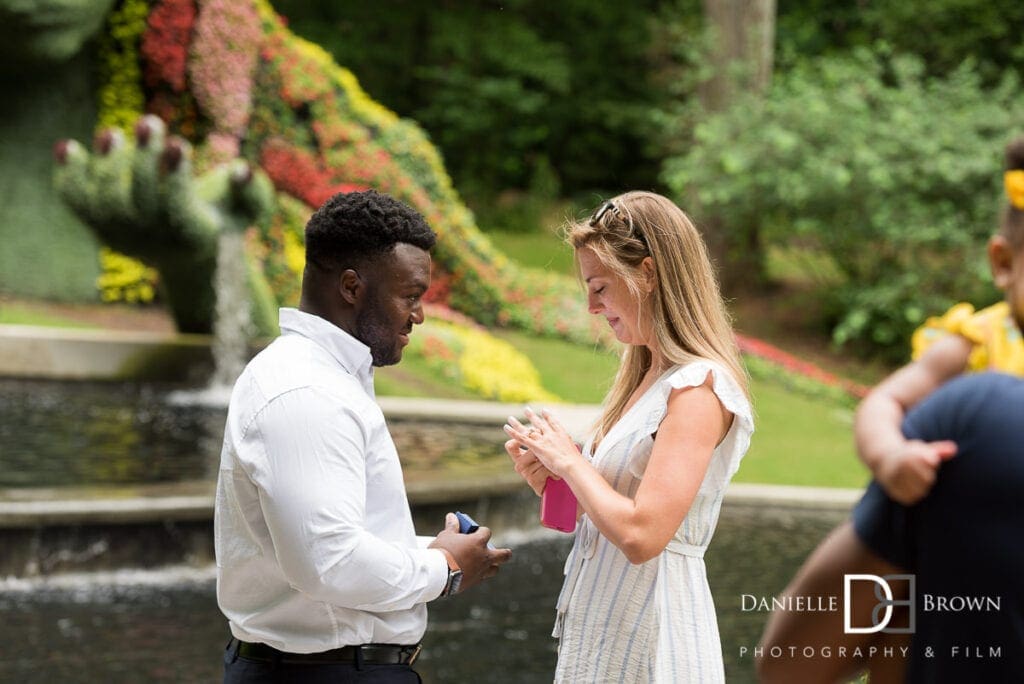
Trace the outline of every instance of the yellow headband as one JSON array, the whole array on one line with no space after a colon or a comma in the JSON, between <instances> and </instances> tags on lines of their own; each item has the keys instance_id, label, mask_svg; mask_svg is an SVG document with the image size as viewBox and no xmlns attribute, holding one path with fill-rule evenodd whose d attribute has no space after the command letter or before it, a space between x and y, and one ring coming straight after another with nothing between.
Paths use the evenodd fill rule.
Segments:
<instances>
[{"instance_id":1,"label":"yellow headband","mask_svg":"<svg viewBox=\"0 0 1024 684\"><path fill-rule=\"evenodd\" d=\"M1024 210L1024 170L1007 171L1004 175L1004 182L1007 195L1011 204L1019 210Z\"/></svg>"}]
</instances>

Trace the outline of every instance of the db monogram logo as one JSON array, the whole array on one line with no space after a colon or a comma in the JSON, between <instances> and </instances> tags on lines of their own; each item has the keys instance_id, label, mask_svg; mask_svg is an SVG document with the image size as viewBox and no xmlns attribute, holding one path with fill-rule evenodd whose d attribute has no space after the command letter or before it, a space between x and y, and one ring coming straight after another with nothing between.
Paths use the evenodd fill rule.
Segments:
<instances>
[{"instance_id":1,"label":"db monogram logo","mask_svg":"<svg viewBox=\"0 0 1024 684\"><path fill-rule=\"evenodd\" d=\"M896 574L881 576L870 574L844 574L844 632L848 634L882 633L915 633L915 612L914 608L915 586L915 574ZM855 625L851 609L855 583L872 582L874 590L874 595L877 601L870 614L870 625ZM905 627L888 627L896 606L907 606L909 610L909 624ZM907 589L905 601L894 599L893 585L891 583L904 582Z\"/></svg>"}]
</instances>

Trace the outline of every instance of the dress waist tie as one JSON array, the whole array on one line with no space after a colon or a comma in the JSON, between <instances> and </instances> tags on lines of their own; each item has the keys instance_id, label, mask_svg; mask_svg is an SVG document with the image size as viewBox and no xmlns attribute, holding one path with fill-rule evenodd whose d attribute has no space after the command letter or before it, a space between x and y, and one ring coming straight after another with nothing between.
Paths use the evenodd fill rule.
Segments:
<instances>
[{"instance_id":1,"label":"dress waist tie","mask_svg":"<svg viewBox=\"0 0 1024 684\"><path fill-rule=\"evenodd\" d=\"M677 539L673 538L666 547L665 551L694 558L703 558L707 547L705 546L690 544Z\"/></svg>"}]
</instances>

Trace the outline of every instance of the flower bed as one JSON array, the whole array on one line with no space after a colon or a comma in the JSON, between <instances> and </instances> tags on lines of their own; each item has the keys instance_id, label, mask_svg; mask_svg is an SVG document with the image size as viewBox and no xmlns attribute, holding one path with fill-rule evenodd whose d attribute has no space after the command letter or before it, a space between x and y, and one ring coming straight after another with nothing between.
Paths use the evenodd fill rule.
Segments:
<instances>
[{"instance_id":1,"label":"flower bed","mask_svg":"<svg viewBox=\"0 0 1024 684\"><path fill-rule=\"evenodd\" d=\"M830 373L812 363L797 357L760 339L737 334L737 344L744 355L747 368L752 376L776 381L799 392L813 396L827 396L845 405L854 405L867 394L870 388Z\"/></svg>"},{"instance_id":2,"label":"flower bed","mask_svg":"<svg viewBox=\"0 0 1024 684\"><path fill-rule=\"evenodd\" d=\"M143 112L158 114L168 125L170 132L189 139L194 148L197 174L238 154L265 169L279 192L314 208L334 192L371 186L415 206L438 233L436 288L429 298L458 310L486 325L511 326L588 343L599 333L580 304L578 289L568 277L521 268L503 256L475 226L473 215L460 200L436 150L418 125L400 118L368 97L351 73L334 63L324 50L293 35L265 0L160 0L151 4L138 0L125 0L110 16L101 52L100 128L115 126L128 131ZM263 229L264 248L256 250L280 304L291 300L296 285L285 283L289 259L282 246L303 234L297 220L308 213L279 205L269 231Z\"/></svg>"},{"instance_id":3,"label":"flower bed","mask_svg":"<svg viewBox=\"0 0 1024 684\"><path fill-rule=\"evenodd\" d=\"M479 327L432 318L424 322L410 339L408 353L423 358L427 365L461 386L485 398L508 402L556 402L560 399L541 387L539 374L529 359L510 344L491 335Z\"/></svg>"}]
</instances>

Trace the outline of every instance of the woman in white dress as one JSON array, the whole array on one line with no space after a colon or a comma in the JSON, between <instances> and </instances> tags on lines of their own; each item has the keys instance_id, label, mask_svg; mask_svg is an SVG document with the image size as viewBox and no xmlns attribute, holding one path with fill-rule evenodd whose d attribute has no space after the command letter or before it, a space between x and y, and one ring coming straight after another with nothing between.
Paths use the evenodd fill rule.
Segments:
<instances>
[{"instance_id":1,"label":"woman in white dress","mask_svg":"<svg viewBox=\"0 0 1024 684\"><path fill-rule=\"evenodd\" d=\"M565 430L550 414L527 411L530 427L511 418L505 428L511 439L505 444L517 470L540 495L548 476L565 479L579 502L578 526L558 604L554 634L559 640L556 682L723 682L722 651L703 556L715 529L724 491L748 446L753 429L746 376L705 245L690 219L672 201L651 192L629 192L602 204L588 221L571 226L569 236L587 292L589 312L605 317L625 349L616 379L606 398L601 419L580 453Z\"/></svg>"}]
</instances>

